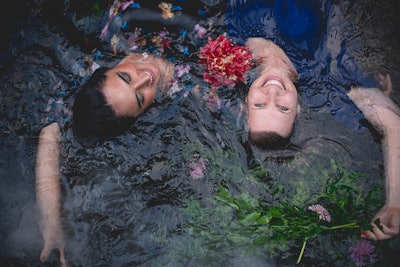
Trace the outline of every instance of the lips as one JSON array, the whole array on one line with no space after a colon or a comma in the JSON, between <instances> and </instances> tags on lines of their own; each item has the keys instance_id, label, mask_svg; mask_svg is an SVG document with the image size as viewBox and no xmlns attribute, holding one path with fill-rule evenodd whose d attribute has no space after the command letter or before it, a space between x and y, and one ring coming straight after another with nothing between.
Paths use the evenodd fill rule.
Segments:
<instances>
[{"instance_id":1,"label":"lips","mask_svg":"<svg viewBox=\"0 0 400 267\"><path fill-rule=\"evenodd\" d=\"M283 84L282 80L278 77L272 76L268 76L263 83L263 87L271 86L275 86L279 87L283 90L286 90L285 86Z\"/></svg>"}]
</instances>

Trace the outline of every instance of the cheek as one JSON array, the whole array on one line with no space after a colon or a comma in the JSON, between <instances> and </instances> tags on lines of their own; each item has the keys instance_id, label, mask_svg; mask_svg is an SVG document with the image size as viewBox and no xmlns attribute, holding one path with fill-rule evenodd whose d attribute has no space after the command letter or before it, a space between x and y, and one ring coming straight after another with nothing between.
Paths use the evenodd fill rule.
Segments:
<instances>
[{"instance_id":1,"label":"cheek","mask_svg":"<svg viewBox=\"0 0 400 267\"><path fill-rule=\"evenodd\" d=\"M153 101L155 97L155 91L156 89L152 90L149 90L145 92L142 92L145 98L145 106L149 106Z\"/></svg>"},{"instance_id":2,"label":"cheek","mask_svg":"<svg viewBox=\"0 0 400 267\"><path fill-rule=\"evenodd\" d=\"M114 96L112 103L109 103L112 107L116 114L120 116L128 116L132 117L132 116L136 117L138 114L138 110L139 110L136 99L134 95L128 94L123 94L121 93L117 95L119 96Z\"/></svg>"},{"instance_id":3,"label":"cheek","mask_svg":"<svg viewBox=\"0 0 400 267\"><path fill-rule=\"evenodd\" d=\"M136 108L136 104L132 101L126 101L123 103L121 103L119 107L118 107L120 115L125 116L131 117L135 117L139 115L139 110L137 106Z\"/></svg>"},{"instance_id":4,"label":"cheek","mask_svg":"<svg viewBox=\"0 0 400 267\"><path fill-rule=\"evenodd\" d=\"M291 108L296 107L298 103L298 99L297 94L291 94L293 93L285 95L285 99L284 97L286 103L287 103L288 106L289 104Z\"/></svg>"},{"instance_id":5,"label":"cheek","mask_svg":"<svg viewBox=\"0 0 400 267\"><path fill-rule=\"evenodd\" d=\"M267 97L260 91L262 90L255 89L254 87L254 89L249 91L247 98L248 102L252 103L255 102L259 101Z\"/></svg>"}]
</instances>

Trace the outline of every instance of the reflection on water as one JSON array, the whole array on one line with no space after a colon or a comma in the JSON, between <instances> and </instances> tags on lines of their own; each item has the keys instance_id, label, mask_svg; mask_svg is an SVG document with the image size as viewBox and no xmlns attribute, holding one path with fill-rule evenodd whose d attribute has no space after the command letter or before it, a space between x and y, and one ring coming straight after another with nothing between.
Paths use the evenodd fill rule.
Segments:
<instances>
[{"instance_id":1,"label":"reflection on water","mask_svg":"<svg viewBox=\"0 0 400 267\"><path fill-rule=\"evenodd\" d=\"M322 73L326 66L302 61L301 54L291 54L300 68L307 83L303 85L303 109L296 126L294 141L300 149L277 152L250 151L243 142L245 135L242 110L243 90L220 89L220 107L208 102L208 85L202 81L202 69L197 63L197 53L207 40L192 30L195 24L203 25L213 39L226 30L224 23L226 1L173 1L173 20L162 19L157 1L138 1L114 20L105 39L101 42L99 37L108 16L108 6L93 1L85 5L70 0L67 7L63 1L38 1L28 4L21 0L11 4L16 15L3 24L7 29L4 34L8 41L1 53L1 106L0 215L0 261L8 265L40 266L39 257L42 241L39 230L34 188L34 168L38 133L43 122L50 119L49 98L54 100L53 111L67 114L74 92L86 77L85 55L100 65L110 65L116 62L131 45L130 38L143 41L140 49L161 53L179 65L191 65L190 73L180 79L180 90L172 96L157 100L153 107L126 134L97 147L83 147L74 140L68 127L63 135L62 156L63 219L66 231L66 254L71 263L78 266L222 266L291 266L296 259L299 245L278 256L278 261L261 250L252 253L241 248L229 247L226 243L205 245L203 240L189 231L186 225L193 203L200 203L207 208L213 208L211 201L221 183L233 190L243 190L266 201L273 201L266 186L248 179L248 169L261 163L267 167L273 183L280 185L280 200L295 199L297 204L315 196L321 189L321 174L330 171L332 159L350 170L364 173L361 186L367 188L382 187L382 155L376 137L357 120L357 110L349 104L350 113L340 103L347 103L338 92L341 86L320 79L308 71L313 67ZM397 25L400 21L395 12L399 5L385 1L364 1L357 3L342 1L338 7L337 19L330 22L330 45L334 49L340 32L357 64L368 74L378 70L391 72L394 85L393 99L399 100L398 85L400 81ZM330 252L336 241L323 235L307 252L304 264L308 266L348 266L348 253L343 247L338 254ZM389 243L387 252L379 257L396 260L394 252L399 245L397 238ZM169 48L161 49L156 40L161 31L168 31ZM191 175L191 170L200 161L205 167L198 176ZM214 231L220 231L220 217L211 222ZM116 48L111 45L111 36L120 35ZM57 266L57 256L53 254L50 262ZM143 29L140 36L135 35L136 27Z\"/></svg>"}]
</instances>

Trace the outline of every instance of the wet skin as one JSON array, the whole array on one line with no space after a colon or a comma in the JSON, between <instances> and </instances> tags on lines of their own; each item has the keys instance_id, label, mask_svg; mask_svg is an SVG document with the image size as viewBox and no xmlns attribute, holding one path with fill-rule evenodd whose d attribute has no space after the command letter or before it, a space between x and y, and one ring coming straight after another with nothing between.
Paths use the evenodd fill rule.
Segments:
<instances>
[{"instance_id":1,"label":"wet skin","mask_svg":"<svg viewBox=\"0 0 400 267\"><path fill-rule=\"evenodd\" d=\"M248 111L248 122L250 129L250 131L255 132L267 131L276 132L283 136L287 136L291 133L293 124L297 113L297 92L293 83L279 68L271 67L264 71L260 77L254 82L250 88L247 99Z\"/></svg>"},{"instance_id":2,"label":"wet skin","mask_svg":"<svg viewBox=\"0 0 400 267\"><path fill-rule=\"evenodd\" d=\"M126 57L116 66L106 72L107 79L102 89L108 103L117 116L125 116L136 117L143 113L151 104L159 88L164 89L173 76L174 70L174 65L166 60L143 54L131 54ZM36 167L36 183L37 201L40 212L40 218L41 230L44 244L41 252L40 259L43 262L47 261L51 251L55 249L59 251L61 266L67 266L68 264L65 258L64 251L64 235L62 227L60 206L61 197L59 165L58 166L59 154L59 143L60 129L56 122L43 128L40 135Z\"/></svg>"},{"instance_id":3,"label":"wet skin","mask_svg":"<svg viewBox=\"0 0 400 267\"><path fill-rule=\"evenodd\" d=\"M144 59L141 54L132 54L121 61L118 65L106 72L107 78L103 88L103 92L107 101L117 116L121 116L136 117L143 113L151 104L156 94L158 85L161 79L161 70L159 66L162 66L164 60L150 56Z\"/></svg>"},{"instance_id":4,"label":"wet skin","mask_svg":"<svg viewBox=\"0 0 400 267\"><path fill-rule=\"evenodd\" d=\"M252 132L275 132L285 137L289 136L292 131L297 112L298 100L297 91L294 83L297 79L298 74L291 62L282 49L270 41L262 38L250 38L246 44L250 49L253 54L254 59L260 64L261 73L257 79L252 83L247 97L248 119L249 130Z\"/></svg>"}]
</instances>

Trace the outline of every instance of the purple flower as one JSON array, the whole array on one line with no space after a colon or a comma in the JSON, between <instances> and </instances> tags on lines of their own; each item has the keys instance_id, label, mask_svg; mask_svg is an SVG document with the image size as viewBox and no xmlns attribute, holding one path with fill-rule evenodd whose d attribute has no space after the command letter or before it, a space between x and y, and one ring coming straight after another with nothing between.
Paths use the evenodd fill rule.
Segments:
<instances>
[{"instance_id":1,"label":"purple flower","mask_svg":"<svg viewBox=\"0 0 400 267\"><path fill-rule=\"evenodd\" d=\"M376 261L374 252L375 248L371 241L369 240L363 239L359 241L358 241L355 245L349 248L349 252L352 259L357 267L368 266L372 266Z\"/></svg>"},{"instance_id":2,"label":"purple flower","mask_svg":"<svg viewBox=\"0 0 400 267\"><path fill-rule=\"evenodd\" d=\"M190 69L190 65L177 65L175 68L177 74L176 74L179 78L183 76L184 74L189 73Z\"/></svg>"},{"instance_id":3,"label":"purple flower","mask_svg":"<svg viewBox=\"0 0 400 267\"><path fill-rule=\"evenodd\" d=\"M324 220L328 222L331 222L331 216L329 212L321 205L319 204L315 204L317 205L312 205L308 207L308 210L310 210L318 214L320 220Z\"/></svg>"},{"instance_id":4,"label":"purple flower","mask_svg":"<svg viewBox=\"0 0 400 267\"><path fill-rule=\"evenodd\" d=\"M134 1L132 0L130 1L122 2L121 5L121 9L123 10L127 9L130 5L134 3Z\"/></svg>"},{"instance_id":5,"label":"purple flower","mask_svg":"<svg viewBox=\"0 0 400 267\"><path fill-rule=\"evenodd\" d=\"M200 38L204 38L205 37L207 32L206 28L203 27L198 24L197 23L194 27L194 29L197 33Z\"/></svg>"},{"instance_id":6,"label":"purple flower","mask_svg":"<svg viewBox=\"0 0 400 267\"><path fill-rule=\"evenodd\" d=\"M205 159L201 158L199 160L190 164L190 176L194 179L200 179L204 177L204 172L206 169L206 163L209 162Z\"/></svg>"}]
</instances>

